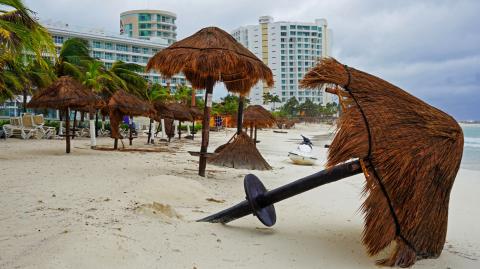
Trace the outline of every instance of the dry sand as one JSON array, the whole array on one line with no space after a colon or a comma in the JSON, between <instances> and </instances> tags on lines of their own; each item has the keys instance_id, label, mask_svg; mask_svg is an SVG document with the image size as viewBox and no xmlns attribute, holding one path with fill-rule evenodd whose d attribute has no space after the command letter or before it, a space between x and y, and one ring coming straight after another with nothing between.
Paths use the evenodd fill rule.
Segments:
<instances>
[{"instance_id":1,"label":"dry sand","mask_svg":"<svg viewBox=\"0 0 480 269\"><path fill-rule=\"evenodd\" d=\"M64 140L29 140L9 139L0 143L0 268L267 268L375 268L374 260L383 257L368 257L361 243L362 216L358 209L362 201L361 192L364 177L359 175L308 192L277 204L277 224L272 228L265 228L252 215L226 225L194 222L195 220L239 202L244 198L242 177L250 171L208 166L207 178L197 177L197 158L189 155L186 151L199 149L199 136L195 141L183 140L154 146L171 152L148 153L97 151L89 150L89 139L74 139L71 155L64 154ZM480 186L480 172L461 169L452 191L447 242L440 259L418 261L414 268L480 268L479 192ZM316 141L316 154L321 158L317 166L295 166L288 161L286 155L300 140L299 134L310 136L326 134L331 131L327 126L301 125L285 134L274 133L270 130L259 131L259 149L273 167L273 171L254 172L270 189L322 169L326 153L321 142ZM211 150L227 141L234 132L211 133ZM98 145L112 146L112 139L101 138ZM135 147L144 147L144 138L135 140Z\"/></svg>"}]
</instances>

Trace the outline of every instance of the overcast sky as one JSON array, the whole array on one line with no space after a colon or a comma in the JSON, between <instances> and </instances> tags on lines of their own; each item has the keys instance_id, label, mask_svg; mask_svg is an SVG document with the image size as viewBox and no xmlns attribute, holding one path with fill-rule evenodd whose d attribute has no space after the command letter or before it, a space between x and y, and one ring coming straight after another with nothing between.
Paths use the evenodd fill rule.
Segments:
<instances>
[{"instance_id":1,"label":"overcast sky","mask_svg":"<svg viewBox=\"0 0 480 269\"><path fill-rule=\"evenodd\" d=\"M75 25L102 28L107 31L119 32L119 13L132 9L159 9L171 11L177 14L178 39L189 36L204 26L217 26L229 32L239 26L258 23L258 16L270 15L277 21L313 21L317 18L325 18L333 31L332 56L345 64L381 77L387 80L459 119L480 119L480 1L476 0L404 0L400 1L368 0L254 0L226 1L216 0L194 1L173 0L169 1L121 0L25 0L26 4L35 11L40 19L66 22ZM221 89L216 92L217 96L227 94Z\"/></svg>"}]
</instances>

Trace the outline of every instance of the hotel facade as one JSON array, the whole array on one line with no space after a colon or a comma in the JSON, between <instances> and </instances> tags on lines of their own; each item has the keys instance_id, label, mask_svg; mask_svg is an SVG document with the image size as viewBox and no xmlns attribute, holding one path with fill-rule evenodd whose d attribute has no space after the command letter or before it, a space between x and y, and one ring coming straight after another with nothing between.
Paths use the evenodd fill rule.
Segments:
<instances>
[{"instance_id":1,"label":"hotel facade","mask_svg":"<svg viewBox=\"0 0 480 269\"><path fill-rule=\"evenodd\" d=\"M269 92L274 95L278 95L282 104L294 97L301 103L309 99L315 103L324 105L336 101L333 95L325 92L324 87L312 90L299 89L299 82L303 77L316 63L319 59L330 56L330 40L331 32L325 19L318 19L313 22L291 22L281 21L275 22L273 18L269 16L263 16L259 18L259 24L239 27L231 32L232 36L239 42L247 48L266 64L270 67L273 73L275 84L272 90L259 83L251 90L249 98L252 104L256 104L263 105L263 94Z\"/></svg>"},{"instance_id":2,"label":"hotel facade","mask_svg":"<svg viewBox=\"0 0 480 269\"><path fill-rule=\"evenodd\" d=\"M171 39L160 37L141 38L129 37L129 34L108 33L100 29L94 29L77 26L73 26L65 23L46 21L39 22L46 28L51 35L57 50L58 55L64 42L71 38L81 38L88 42L91 56L103 62L106 68L110 68L114 62L118 60L129 63L134 63L145 67L148 61L152 57L159 51L169 46L169 42L176 40L176 33ZM153 83L157 83L166 86L170 83L170 88L173 93L176 89L176 85L189 85L184 76L178 75L169 80L162 78L160 74L153 72L147 73L140 73L143 77ZM23 96L18 96L13 100L0 104L0 116L6 117L19 115L22 110L21 105L23 101ZM52 110L50 117L56 118L55 114ZM152 11L152 13L156 12L157 16L159 11ZM170 22L174 23L174 19Z\"/></svg>"},{"instance_id":3,"label":"hotel facade","mask_svg":"<svg viewBox=\"0 0 480 269\"><path fill-rule=\"evenodd\" d=\"M152 40L158 39L162 39L166 40L168 45L169 45L175 42L177 37L175 21L176 21L176 14L168 11L158 10L133 10L121 13L120 18L120 33L129 37Z\"/></svg>"}]
</instances>

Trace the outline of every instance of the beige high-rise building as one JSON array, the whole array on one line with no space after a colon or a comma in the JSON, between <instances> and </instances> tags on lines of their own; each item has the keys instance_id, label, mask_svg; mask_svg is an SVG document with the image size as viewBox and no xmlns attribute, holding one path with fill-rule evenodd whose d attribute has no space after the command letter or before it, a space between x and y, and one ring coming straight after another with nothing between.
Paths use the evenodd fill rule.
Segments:
<instances>
[{"instance_id":1,"label":"beige high-rise building","mask_svg":"<svg viewBox=\"0 0 480 269\"><path fill-rule=\"evenodd\" d=\"M147 39L151 40L154 39L166 39L169 45L175 42L177 37L175 21L176 21L176 14L168 11L156 10L132 10L121 13L120 18L120 33L134 38Z\"/></svg>"}]
</instances>

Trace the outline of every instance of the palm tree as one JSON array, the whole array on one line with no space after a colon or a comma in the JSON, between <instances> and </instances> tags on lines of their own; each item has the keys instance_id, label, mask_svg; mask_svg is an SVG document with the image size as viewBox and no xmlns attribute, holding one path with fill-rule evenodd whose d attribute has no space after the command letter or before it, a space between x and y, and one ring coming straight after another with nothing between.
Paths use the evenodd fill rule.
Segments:
<instances>
[{"instance_id":1,"label":"palm tree","mask_svg":"<svg viewBox=\"0 0 480 269\"><path fill-rule=\"evenodd\" d=\"M116 61L108 71L109 75L112 76L113 80L117 85L120 84L122 88L130 93L142 98L146 97L145 96L145 91L147 90L148 84L147 80L142 76L138 73L144 72L145 68L140 65L131 63L127 63L120 61Z\"/></svg>"},{"instance_id":2,"label":"palm tree","mask_svg":"<svg viewBox=\"0 0 480 269\"><path fill-rule=\"evenodd\" d=\"M276 103L280 103L281 101L281 100L278 95L274 95L274 97L273 95L270 101L273 103L273 111L277 110L276 109Z\"/></svg>"},{"instance_id":3,"label":"palm tree","mask_svg":"<svg viewBox=\"0 0 480 269\"><path fill-rule=\"evenodd\" d=\"M41 26L32 16L32 11L25 7L21 0L0 0L0 5L2 9L0 12L0 99L10 98L19 93L24 91L22 69L25 69L23 65L28 65L25 63L20 64L17 58L21 55L34 56L39 66L48 69L48 62L42 57L46 53L56 58L54 45L51 38L46 29Z\"/></svg>"}]
</instances>

